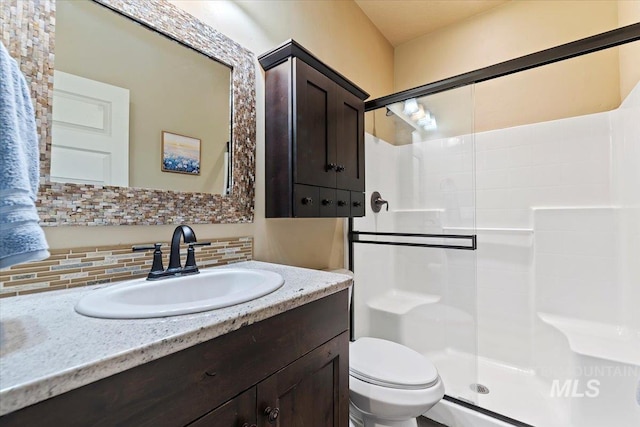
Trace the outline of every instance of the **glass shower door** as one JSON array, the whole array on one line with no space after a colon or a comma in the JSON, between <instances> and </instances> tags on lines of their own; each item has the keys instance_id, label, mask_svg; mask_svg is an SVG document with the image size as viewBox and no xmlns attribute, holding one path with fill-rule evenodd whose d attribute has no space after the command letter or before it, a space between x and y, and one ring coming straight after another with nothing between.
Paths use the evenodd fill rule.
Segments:
<instances>
[{"instance_id":1,"label":"glass shower door","mask_svg":"<svg viewBox=\"0 0 640 427\"><path fill-rule=\"evenodd\" d=\"M367 114L367 126L375 129L374 134L367 133L365 139L367 212L365 217L353 219L352 242L352 266L354 270L354 338L365 336L382 338L401 343L421 353L435 365L444 382L446 395L473 403L477 401L477 343L475 223L475 143L473 129L473 86L469 86L389 105ZM373 192L379 192L381 200L377 205L372 198Z\"/></svg>"}]
</instances>

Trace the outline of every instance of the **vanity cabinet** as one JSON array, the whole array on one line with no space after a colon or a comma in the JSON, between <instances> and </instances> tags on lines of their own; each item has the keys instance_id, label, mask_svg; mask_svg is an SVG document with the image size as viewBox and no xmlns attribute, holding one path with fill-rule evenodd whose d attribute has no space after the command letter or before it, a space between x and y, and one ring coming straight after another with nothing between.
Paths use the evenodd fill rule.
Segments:
<instances>
[{"instance_id":1,"label":"vanity cabinet","mask_svg":"<svg viewBox=\"0 0 640 427\"><path fill-rule=\"evenodd\" d=\"M212 427L219 426L242 427L257 427L256 398L256 388L253 387L246 391L189 425L189 427Z\"/></svg>"},{"instance_id":2,"label":"vanity cabinet","mask_svg":"<svg viewBox=\"0 0 640 427\"><path fill-rule=\"evenodd\" d=\"M348 327L347 290L334 294L170 355L161 358L6 415L0 419L0 426L126 426L265 427L269 426L298 427L305 425L348 427Z\"/></svg>"},{"instance_id":3,"label":"vanity cabinet","mask_svg":"<svg viewBox=\"0 0 640 427\"><path fill-rule=\"evenodd\" d=\"M189 427L214 427L218 426L243 427L268 427L276 424L281 427L319 426L326 427L346 427L348 423L345 417L349 406L344 406L342 402L348 402L348 388L343 390L335 386L341 382L341 371L348 370L348 360L341 351L348 351L342 348L344 339L340 336L317 348L243 393L189 425ZM347 333L343 333L348 341Z\"/></svg>"},{"instance_id":4,"label":"vanity cabinet","mask_svg":"<svg viewBox=\"0 0 640 427\"><path fill-rule=\"evenodd\" d=\"M278 425L282 427L319 426L347 427L348 409L348 375L346 388L334 387L342 381L342 372L348 372L348 358L343 356L348 352L348 336L344 333L347 347L343 348L345 341L342 336L330 341L261 382L257 387L259 427L266 427L270 425L269 415L277 410Z\"/></svg>"},{"instance_id":5,"label":"vanity cabinet","mask_svg":"<svg viewBox=\"0 0 640 427\"><path fill-rule=\"evenodd\" d=\"M364 161L364 101L369 95L344 77L323 63L293 40L258 58L265 71L266 93L266 212L267 218L288 217L344 217L364 215L365 166Z\"/></svg>"}]
</instances>

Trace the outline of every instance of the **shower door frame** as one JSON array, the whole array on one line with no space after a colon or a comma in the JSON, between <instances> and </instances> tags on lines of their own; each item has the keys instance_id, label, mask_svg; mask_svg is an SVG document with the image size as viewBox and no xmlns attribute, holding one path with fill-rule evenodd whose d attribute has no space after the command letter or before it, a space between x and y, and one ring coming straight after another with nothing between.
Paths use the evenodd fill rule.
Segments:
<instances>
[{"instance_id":1,"label":"shower door frame","mask_svg":"<svg viewBox=\"0 0 640 427\"><path fill-rule=\"evenodd\" d=\"M472 71L378 98L365 102L365 112L385 107L390 104L404 101L408 99L422 97L465 86L554 63L591 53L640 40L640 22L547 49Z\"/></svg>"},{"instance_id":2,"label":"shower door frame","mask_svg":"<svg viewBox=\"0 0 640 427\"><path fill-rule=\"evenodd\" d=\"M633 42L640 40L640 22L639 22L544 50L427 84L378 98L365 102L365 112L383 108L390 104L430 95L520 72ZM354 272L354 243L368 243L386 245L396 245L426 247L438 247L444 249L458 249L477 250L477 244L476 235L446 235L418 234L412 233L411 237L466 238L472 239L472 246L464 247L449 245L438 245L376 241L364 241L359 239L360 235L402 236L407 233L382 233L362 231L355 231L353 227L353 219L351 216L348 220L348 269ZM446 394L443 399L518 427L534 427L504 415L450 396ZM356 290L354 285L351 297L350 312L350 340L354 341L354 294Z\"/></svg>"}]
</instances>

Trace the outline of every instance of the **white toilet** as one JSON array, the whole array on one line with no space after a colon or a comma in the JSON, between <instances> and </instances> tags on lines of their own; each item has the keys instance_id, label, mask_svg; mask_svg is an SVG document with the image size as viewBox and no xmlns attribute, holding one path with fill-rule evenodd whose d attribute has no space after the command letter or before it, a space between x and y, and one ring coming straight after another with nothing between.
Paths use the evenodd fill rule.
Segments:
<instances>
[{"instance_id":1,"label":"white toilet","mask_svg":"<svg viewBox=\"0 0 640 427\"><path fill-rule=\"evenodd\" d=\"M405 346L389 341L375 338L363 337L350 344L349 382L350 394L350 427L417 427L417 418L437 403L444 395L444 386L434 365L419 353Z\"/></svg>"},{"instance_id":2,"label":"white toilet","mask_svg":"<svg viewBox=\"0 0 640 427\"><path fill-rule=\"evenodd\" d=\"M434 365L421 354L403 345L386 340L368 337L362 337L350 343L349 358L349 380L350 398L349 407L350 427L417 427L417 417L423 414L443 398L445 392L443 383ZM330 271L354 277L351 271L342 269ZM349 287L349 308L351 305L351 297L352 287Z\"/></svg>"}]
</instances>

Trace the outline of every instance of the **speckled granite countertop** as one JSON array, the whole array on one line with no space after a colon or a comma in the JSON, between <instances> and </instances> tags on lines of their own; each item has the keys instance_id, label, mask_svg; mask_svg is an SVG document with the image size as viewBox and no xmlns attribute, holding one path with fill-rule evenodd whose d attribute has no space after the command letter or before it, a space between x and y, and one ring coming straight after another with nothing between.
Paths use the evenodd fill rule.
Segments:
<instances>
[{"instance_id":1,"label":"speckled granite countertop","mask_svg":"<svg viewBox=\"0 0 640 427\"><path fill-rule=\"evenodd\" d=\"M99 319L82 316L74 311L74 306L81 297L104 285L9 298L0 300L0 416L134 367L214 338L249 324L257 322L347 288L351 281L349 276L260 262L250 261L217 268L236 268L261 269L277 272L286 280L283 287L268 295L246 303L202 313L154 319L130 320Z\"/></svg>"}]
</instances>

